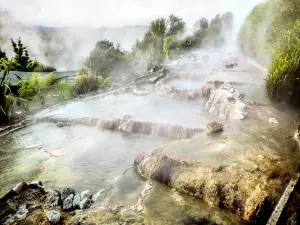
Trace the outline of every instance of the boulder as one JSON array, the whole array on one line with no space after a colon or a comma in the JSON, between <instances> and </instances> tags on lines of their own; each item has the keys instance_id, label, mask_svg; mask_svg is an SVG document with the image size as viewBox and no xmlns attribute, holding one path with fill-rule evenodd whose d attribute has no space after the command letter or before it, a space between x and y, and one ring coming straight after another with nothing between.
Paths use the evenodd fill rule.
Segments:
<instances>
[{"instance_id":1,"label":"boulder","mask_svg":"<svg viewBox=\"0 0 300 225\"><path fill-rule=\"evenodd\" d=\"M51 206L58 206L62 204L61 196L60 192L49 188L47 188L45 189L46 193L46 199L45 203Z\"/></svg>"},{"instance_id":2,"label":"boulder","mask_svg":"<svg viewBox=\"0 0 300 225\"><path fill-rule=\"evenodd\" d=\"M81 199L90 198L91 198L91 195L89 190L86 190L80 193L82 194L80 195Z\"/></svg>"},{"instance_id":3,"label":"boulder","mask_svg":"<svg viewBox=\"0 0 300 225\"><path fill-rule=\"evenodd\" d=\"M61 195L61 199L64 200L69 196L72 194L75 195L75 190L74 189L65 187L65 188L62 189Z\"/></svg>"},{"instance_id":4,"label":"boulder","mask_svg":"<svg viewBox=\"0 0 300 225\"><path fill-rule=\"evenodd\" d=\"M104 191L102 190L99 191L93 195L91 199L92 199L92 202L94 202L98 201L100 197L102 192Z\"/></svg>"},{"instance_id":5,"label":"boulder","mask_svg":"<svg viewBox=\"0 0 300 225\"><path fill-rule=\"evenodd\" d=\"M31 182L31 185L42 186L43 186L42 181L35 181Z\"/></svg>"},{"instance_id":6,"label":"boulder","mask_svg":"<svg viewBox=\"0 0 300 225\"><path fill-rule=\"evenodd\" d=\"M225 68L230 69L231 69L237 66L239 64L235 63L227 63L226 65L225 63Z\"/></svg>"},{"instance_id":7,"label":"boulder","mask_svg":"<svg viewBox=\"0 0 300 225\"><path fill-rule=\"evenodd\" d=\"M223 129L223 124L218 122L212 122L211 124L210 122L207 126L207 127L210 131L211 133L218 132L222 131Z\"/></svg>"},{"instance_id":8,"label":"boulder","mask_svg":"<svg viewBox=\"0 0 300 225\"><path fill-rule=\"evenodd\" d=\"M91 199L87 198L84 199L80 202L79 207L81 210L89 208L91 205Z\"/></svg>"},{"instance_id":9,"label":"boulder","mask_svg":"<svg viewBox=\"0 0 300 225\"><path fill-rule=\"evenodd\" d=\"M46 213L46 216L49 222L55 224L59 223L61 218L61 213L57 211L53 210L49 211Z\"/></svg>"},{"instance_id":10,"label":"boulder","mask_svg":"<svg viewBox=\"0 0 300 225\"><path fill-rule=\"evenodd\" d=\"M80 193L78 193L74 196L73 203L73 208L77 209L78 207L79 209L80 200L81 202L81 197Z\"/></svg>"},{"instance_id":11,"label":"boulder","mask_svg":"<svg viewBox=\"0 0 300 225\"><path fill-rule=\"evenodd\" d=\"M14 191L18 194L19 194L24 190L27 188L27 183L23 181L19 183L13 188L13 192Z\"/></svg>"},{"instance_id":12,"label":"boulder","mask_svg":"<svg viewBox=\"0 0 300 225\"><path fill-rule=\"evenodd\" d=\"M72 209L73 208L73 204L74 194L70 194L68 197L63 200L63 210L67 211Z\"/></svg>"},{"instance_id":13,"label":"boulder","mask_svg":"<svg viewBox=\"0 0 300 225\"><path fill-rule=\"evenodd\" d=\"M214 88L210 87L210 91L206 93L209 95L209 96L207 101L205 105L205 109L210 113L213 115L218 116L224 119L228 119L241 120L245 118L247 114L247 109L246 105L242 100L245 96L244 94L235 90L232 85L228 84L229 83L224 83L218 88Z\"/></svg>"}]
</instances>

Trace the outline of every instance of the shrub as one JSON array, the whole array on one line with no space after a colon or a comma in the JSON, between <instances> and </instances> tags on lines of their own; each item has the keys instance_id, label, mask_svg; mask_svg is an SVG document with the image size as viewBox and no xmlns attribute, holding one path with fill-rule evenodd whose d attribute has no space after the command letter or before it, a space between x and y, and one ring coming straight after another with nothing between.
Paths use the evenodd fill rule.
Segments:
<instances>
[{"instance_id":1,"label":"shrub","mask_svg":"<svg viewBox=\"0 0 300 225\"><path fill-rule=\"evenodd\" d=\"M37 73L33 73L31 77L24 75L26 79L25 81L20 81L18 84L20 85L19 94L20 97L27 100L33 100L36 96L40 96L50 89L50 87L53 82L53 77L51 73L45 76L40 75L42 74Z\"/></svg>"},{"instance_id":2,"label":"shrub","mask_svg":"<svg viewBox=\"0 0 300 225\"><path fill-rule=\"evenodd\" d=\"M241 48L245 51L252 54L260 63L268 63L269 59L271 59L270 67L268 77L265 84L269 95L274 101L285 101L289 103L296 104L300 103L299 91L300 87L299 77L300 69L299 63L300 59L300 21L300 5L298 1L294 0L270 0L255 6L246 19L239 33L238 41Z\"/></svg>"},{"instance_id":3,"label":"shrub","mask_svg":"<svg viewBox=\"0 0 300 225\"><path fill-rule=\"evenodd\" d=\"M281 45L277 48L280 48L274 52L273 58L269 72L268 80L267 78L266 83L266 87L268 91L269 96L273 99L277 101L284 101L295 104L300 104L300 89L299 91L300 83L300 19L295 24L294 27L287 31L284 36Z\"/></svg>"},{"instance_id":4,"label":"shrub","mask_svg":"<svg viewBox=\"0 0 300 225\"><path fill-rule=\"evenodd\" d=\"M61 100L65 100L69 98L70 96L70 85L65 81L67 80L60 80L58 84L57 83L58 88L58 92L59 96L61 99Z\"/></svg>"},{"instance_id":5,"label":"shrub","mask_svg":"<svg viewBox=\"0 0 300 225\"><path fill-rule=\"evenodd\" d=\"M76 78L75 84L71 87L71 95L74 97L98 90L100 85L101 79L101 77L94 75L90 74L86 74L84 75L78 75Z\"/></svg>"}]
</instances>

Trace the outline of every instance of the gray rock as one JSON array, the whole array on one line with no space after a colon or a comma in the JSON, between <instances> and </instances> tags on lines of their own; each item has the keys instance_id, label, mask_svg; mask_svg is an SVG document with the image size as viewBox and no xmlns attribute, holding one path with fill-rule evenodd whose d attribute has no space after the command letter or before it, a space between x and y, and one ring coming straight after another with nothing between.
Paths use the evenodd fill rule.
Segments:
<instances>
[{"instance_id":1,"label":"gray rock","mask_svg":"<svg viewBox=\"0 0 300 225\"><path fill-rule=\"evenodd\" d=\"M219 88L215 88L210 90L208 99L205 105L205 109L211 114L215 116L218 116L224 119L234 119L241 120L245 118L247 114L247 109L245 104L241 101L245 96L244 94L235 90L234 89L232 85L227 83L222 84Z\"/></svg>"},{"instance_id":2,"label":"gray rock","mask_svg":"<svg viewBox=\"0 0 300 225\"><path fill-rule=\"evenodd\" d=\"M72 194L75 195L75 190L71 188L66 188L66 187L62 189L61 195L61 199L63 200L67 198L68 196Z\"/></svg>"},{"instance_id":3,"label":"gray rock","mask_svg":"<svg viewBox=\"0 0 300 225\"><path fill-rule=\"evenodd\" d=\"M98 201L100 197L102 192L104 191L102 190L96 193L92 196L92 202L94 202Z\"/></svg>"},{"instance_id":4,"label":"gray rock","mask_svg":"<svg viewBox=\"0 0 300 225\"><path fill-rule=\"evenodd\" d=\"M57 191L49 188L47 188L45 189L46 193L46 199L45 203L48 205L53 206L57 206L61 205L62 201L61 200L61 196L60 192Z\"/></svg>"},{"instance_id":5,"label":"gray rock","mask_svg":"<svg viewBox=\"0 0 300 225\"><path fill-rule=\"evenodd\" d=\"M13 192L14 191L18 194L22 193L20 192L22 191L27 187L27 183L23 181L19 183L13 188Z\"/></svg>"},{"instance_id":6,"label":"gray rock","mask_svg":"<svg viewBox=\"0 0 300 225\"><path fill-rule=\"evenodd\" d=\"M82 194L80 195L81 199L90 198L91 198L91 195L89 190L86 190L80 193Z\"/></svg>"},{"instance_id":7,"label":"gray rock","mask_svg":"<svg viewBox=\"0 0 300 225\"><path fill-rule=\"evenodd\" d=\"M73 205L74 194L69 195L66 199L65 197L65 200L63 202L63 210L68 210L72 209Z\"/></svg>"},{"instance_id":8,"label":"gray rock","mask_svg":"<svg viewBox=\"0 0 300 225\"><path fill-rule=\"evenodd\" d=\"M211 122L213 123L209 123L207 126L207 127L210 131L210 132L214 133L215 132L219 132L223 130L223 124L222 124L218 122Z\"/></svg>"},{"instance_id":9,"label":"gray rock","mask_svg":"<svg viewBox=\"0 0 300 225\"><path fill-rule=\"evenodd\" d=\"M79 208L80 200L81 202L81 197L79 193L78 193L74 196L73 203L73 208L76 208L74 209Z\"/></svg>"},{"instance_id":10,"label":"gray rock","mask_svg":"<svg viewBox=\"0 0 300 225\"><path fill-rule=\"evenodd\" d=\"M91 205L91 199L87 198L86 198L82 200L79 205L79 208L83 210L84 209L86 209L90 207Z\"/></svg>"},{"instance_id":11,"label":"gray rock","mask_svg":"<svg viewBox=\"0 0 300 225\"><path fill-rule=\"evenodd\" d=\"M59 223L61 216L60 212L53 210L49 211L46 213L46 216L49 222L55 224Z\"/></svg>"},{"instance_id":12,"label":"gray rock","mask_svg":"<svg viewBox=\"0 0 300 225\"><path fill-rule=\"evenodd\" d=\"M35 181L31 182L31 185L42 186L43 186L42 181Z\"/></svg>"}]
</instances>

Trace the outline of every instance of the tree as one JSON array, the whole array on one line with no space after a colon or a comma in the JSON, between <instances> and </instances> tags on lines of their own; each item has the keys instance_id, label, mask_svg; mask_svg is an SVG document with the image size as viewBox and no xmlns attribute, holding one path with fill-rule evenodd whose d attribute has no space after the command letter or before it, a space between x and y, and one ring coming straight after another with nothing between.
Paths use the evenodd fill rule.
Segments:
<instances>
[{"instance_id":1,"label":"tree","mask_svg":"<svg viewBox=\"0 0 300 225\"><path fill-rule=\"evenodd\" d=\"M11 41L12 45L14 54L14 56L12 60L12 63L14 70L28 72L33 72L36 66L37 67L38 66L38 62L34 59L35 60L30 59L27 47L24 46L20 38L19 38L17 42L17 44L12 38Z\"/></svg>"},{"instance_id":2,"label":"tree","mask_svg":"<svg viewBox=\"0 0 300 225\"><path fill-rule=\"evenodd\" d=\"M111 42L109 40L105 39L106 40L98 41L95 46L95 47L92 51L89 56L84 63L87 68L90 68L92 73L105 77L109 76L113 69L119 64L125 63L124 55L122 50L121 49L120 45L116 45L116 46Z\"/></svg>"},{"instance_id":3,"label":"tree","mask_svg":"<svg viewBox=\"0 0 300 225\"><path fill-rule=\"evenodd\" d=\"M199 27L200 29L204 30L208 28L209 27L209 23L207 19L203 17L197 21L195 27L198 31Z\"/></svg>"},{"instance_id":4,"label":"tree","mask_svg":"<svg viewBox=\"0 0 300 225\"><path fill-rule=\"evenodd\" d=\"M0 49L0 61L2 59L7 60L6 53ZM4 67L0 65L0 71L4 70Z\"/></svg>"}]
</instances>

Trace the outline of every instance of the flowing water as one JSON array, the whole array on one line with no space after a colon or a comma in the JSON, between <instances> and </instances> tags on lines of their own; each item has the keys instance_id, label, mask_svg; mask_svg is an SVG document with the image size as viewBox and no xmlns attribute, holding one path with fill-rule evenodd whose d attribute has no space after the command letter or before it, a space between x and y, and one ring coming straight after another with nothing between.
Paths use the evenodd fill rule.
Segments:
<instances>
[{"instance_id":1,"label":"flowing water","mask_svg":"<svg viewBox=\"0 0 300 225\"><path fill-rule=\"evenodd\" d=\"M78 192L87 189L95 192L102 189L109 190L114 185L114 190L110 194L109 202L118 205L135 205L145 184L132 168L134 158L138 153L152 150L175 141L164 137L135 134L126 135L122 133L100 130L95 127L89 127L76 125L72 126L60 127L53 123L40 122L7 135L0 137L0 196L5 193L21 180L42 180L45 186L53 187L59 189L66 186L75 188ZM193 128L205 128L208 123L219 119L208 114L204 109L204 102L173 99L153 93L145 96L138 96L126 91L126 93L110 94L100 97L69 102L39 116L57 115L71 118L84 117L96 117L108 120L119 118L130 114L134 120L170 124L175 124ZM255 129L247 120L238 124L225 122L225 134L214 136L202 134L198 138L189 142L185 140L171 144L169 150L173 155L190 160L198 160L212 166L216 166L233 163L246 151L250 150L254 154L260 154L254 150L267 148L280 151L282 145L267 128L273 129L267 120ZM230 82L242 82L235 87L239 90L246 93L246 99L260 102L269 103L265 95L263 87L263 74L257 71L240 71L250 69L242 65L236 68L237 72L220 71L214 72L219 65L220 60L224 60L228 55L218 51L201 51L191 64L183 62L178 68L177 72L192 73L200 78L195 80L183 79L170 80L167 85L188 89L200 88L208 80L218 80ZM210 208L200 200L187 196L183 196L160 185L155 185L145 203L146 211L145 216L168 224L177 223L178 219L190 215L200 217L204 215L213 214L232 224L236 223L235 219L215 209ZM243 130L258 129L254 132L245 132ZM265 139L270 140L266 145Z\"/></svg>"}]
</instances>

